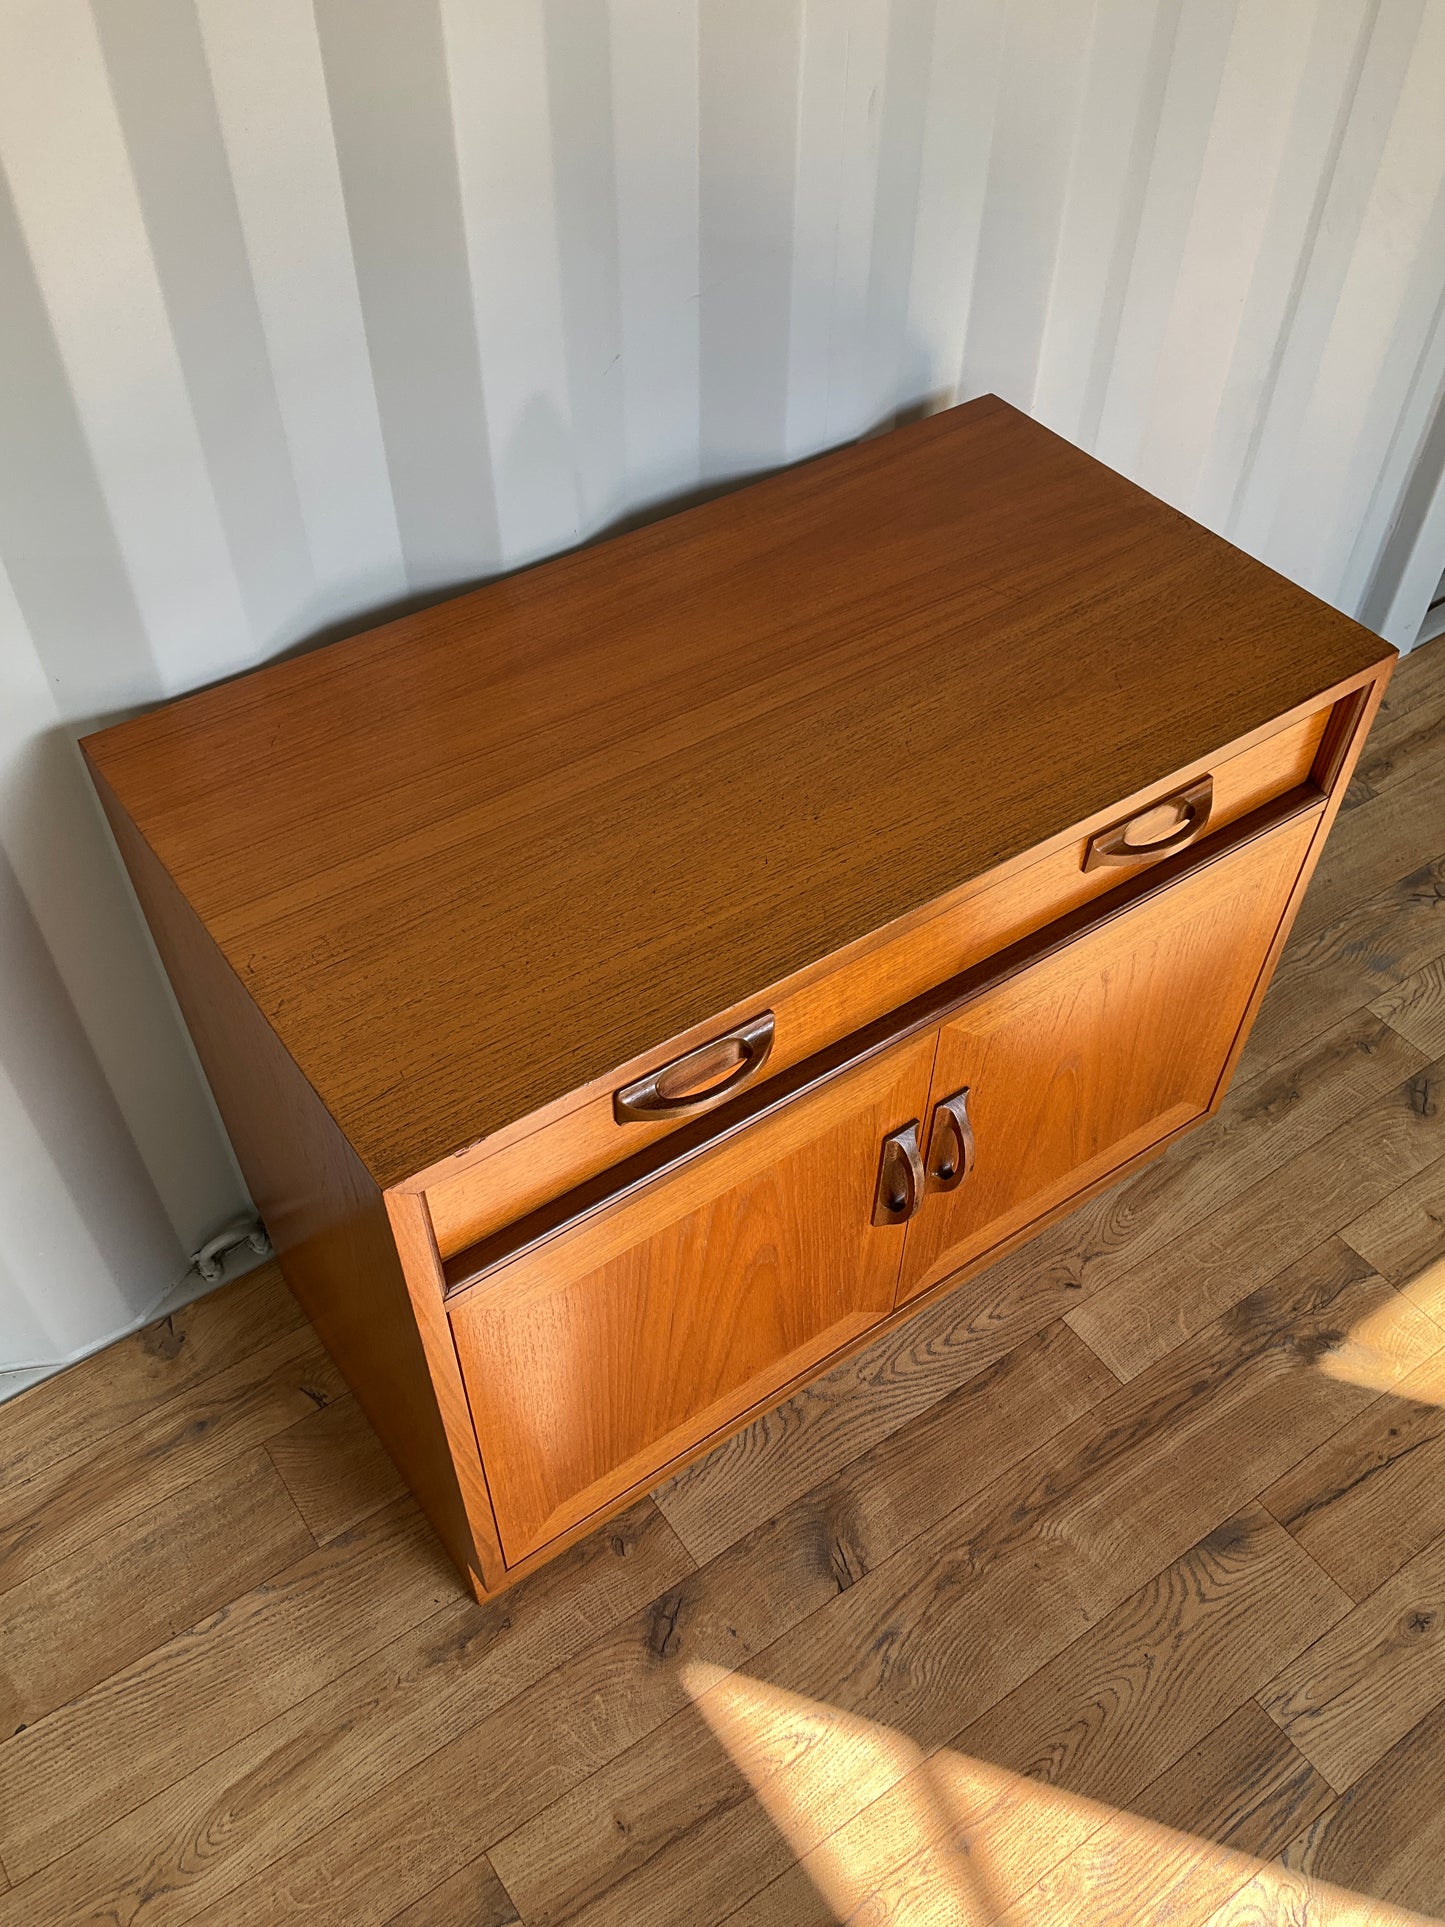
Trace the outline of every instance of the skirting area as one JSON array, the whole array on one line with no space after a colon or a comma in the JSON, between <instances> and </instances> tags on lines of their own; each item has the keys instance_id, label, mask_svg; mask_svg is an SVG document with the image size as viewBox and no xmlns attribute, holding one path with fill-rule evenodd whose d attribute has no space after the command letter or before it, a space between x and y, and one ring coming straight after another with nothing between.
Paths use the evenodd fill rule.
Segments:
<instances>
[{"instance_id":1,"label":"skirting area","mask_svg":"<svg viewBox=\"0 0 1445 1927\"><path fill-rule=\"evenodd\" d=\"M1222 1114L1159 1161L892 1334L486 1609L470 1602L279 1279L269 1266L0 1407L0 1923L404 1923L406 1927L884 1923L1218 1922L1301 1917L1387 1923L1445 1913L1445 640L1402 663Z\"/></svg>"}]
</instances>

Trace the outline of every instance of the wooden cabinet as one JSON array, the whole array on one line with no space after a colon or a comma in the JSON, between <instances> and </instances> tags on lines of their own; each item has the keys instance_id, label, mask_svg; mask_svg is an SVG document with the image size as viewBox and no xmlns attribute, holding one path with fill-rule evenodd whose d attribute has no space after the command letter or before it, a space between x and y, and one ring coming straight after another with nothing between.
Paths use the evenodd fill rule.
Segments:
<instances>
[{"instance_id":1,"label":"wooden cabinet","mask_svg":"<svg viewBox=\"0 0 1445 1927\"><path fill-rule=\"evenodd\" d=\"M1387 680L1393 653L1372 635L988 397L351 639L200 693L87 739L93 778L286 1276L478 1597L496 1593L811 1375L1174 1139L1217 1106Z\"/></svg>"}]
</instances>

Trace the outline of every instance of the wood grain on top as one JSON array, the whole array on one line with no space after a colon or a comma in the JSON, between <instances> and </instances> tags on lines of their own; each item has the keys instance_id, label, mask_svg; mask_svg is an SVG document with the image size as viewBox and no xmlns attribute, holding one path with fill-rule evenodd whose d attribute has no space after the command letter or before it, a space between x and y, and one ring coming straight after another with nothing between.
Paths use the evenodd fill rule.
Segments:
<instances>
[{"instance_id":1,"label":"wood grain on top","mask_svg":"<svg viewBox=\"0 0 1445 1927\"><path fill-rule=\"evenodd\" d=\"M86 740L86 752L205 924L378 1183L391 1184L1268 722L1388 654L1380 640L995 399L987 397L355 638L206 691Z\"/></svg>"}]
</instances>

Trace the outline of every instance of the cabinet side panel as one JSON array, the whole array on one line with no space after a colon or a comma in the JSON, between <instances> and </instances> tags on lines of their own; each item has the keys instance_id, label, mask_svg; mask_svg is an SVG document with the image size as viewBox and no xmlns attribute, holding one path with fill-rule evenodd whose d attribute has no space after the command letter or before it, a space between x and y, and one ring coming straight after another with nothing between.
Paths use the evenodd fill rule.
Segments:
<instances>
[{"instance_id":1,"label":"cabinet side panel","mask_svg":"<svg viewBox=\"0 0 1445 1927\"><path fill-rule=\"evenodd\" d=\"M480 1570L475 1544L382 1194L103 778L92 768L99 794L228 1130L247 1183L261 1211L287 1281L452 1557L465 1574Z\"/></svg>"}]
</instances>

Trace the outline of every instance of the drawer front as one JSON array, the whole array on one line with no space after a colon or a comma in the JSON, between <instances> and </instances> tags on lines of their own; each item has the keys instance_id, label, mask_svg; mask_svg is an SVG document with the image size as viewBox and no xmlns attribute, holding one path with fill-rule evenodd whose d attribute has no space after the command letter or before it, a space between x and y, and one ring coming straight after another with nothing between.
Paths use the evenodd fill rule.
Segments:
<instances>
[{"instance_id":1,"label":"drawer front","mask_svg":"<svg viewBox=\"0 0 1445 1927\"><path fill-rule=\"evenodd\" d=\"M629 1489L654 1479L669 1462L877 1323L892 1308L904 1244L903 1225L873 1221L881 1139L921 1116L936 1042L931 1031L898 1045L620 1205L536 1248L449 1301L452 1328L506 1560L514 1563Z\"/></svg>"},{"instance_id":2,"label":"drawer front","mask_svg":"<svg viewBox=\"0 0 1445 1927\"><path fill-rule=\"evenodd\" d=\"M914 1298L1208 1110L1320 818L1314 809L1178 881L965 1005L941 1026L931 1090L922 1202L910 1220L899 1302Z\"/></svg>"},{"instance_id":3,"label":"drawer front","mask_svg":"<svg viewBox=\"0 0 1445 1927\"><path fill-rule=\"evenodd\" d=\"M669 1133L697 1107L682 1104L649 1120L645 1109L618 1122L618 1094L645 1075L721 1039L716 1082L735 1090L748 1067L742 1047L726 1049L726 1041L771 1016L766 1052L753 1075L759 1079L786 1069L952 976L1137 876L1198 835L1224 827L1310 780L1330 714L1328 705L1248 749L1143 797L1127 816L1113 814L1030 865L972 883L939 904L766 991L753 1003L661 1048L543 1127L511 1139L456 1173L431 1183L426 1194L439 1250L444 1260ZM1211 785L1207 813L1186 801L1203 777ZM683 1065L678 1082L684 1093L698 1097Z\"/></svg>"}]
</instances>

